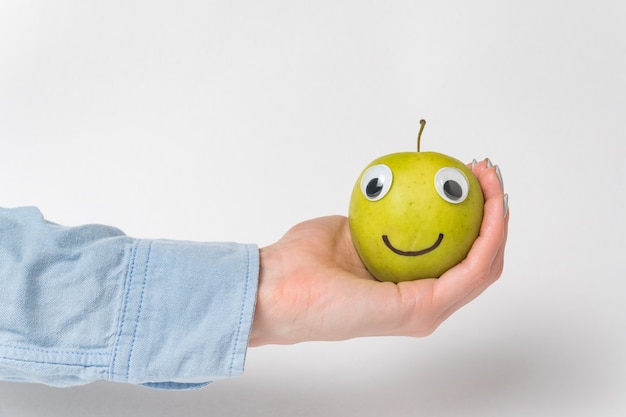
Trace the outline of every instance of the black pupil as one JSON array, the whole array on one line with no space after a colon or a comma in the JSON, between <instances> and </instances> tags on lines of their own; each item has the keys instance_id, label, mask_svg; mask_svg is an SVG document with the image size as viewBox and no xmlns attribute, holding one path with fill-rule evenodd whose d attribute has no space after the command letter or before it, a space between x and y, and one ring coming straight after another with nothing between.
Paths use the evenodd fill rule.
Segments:
<instances>
[{"instance_id":1,"label":"black pupil","mask_svg":"<svg viewBox=\"0 0 626 417\"><path fill-rule=\"evenodd\" d=\"M366 194L370 197L375 197L379 195L383 189L382 182L379 178L375 178L371 180L367 183L366 190Z\"/></svg>"},{"instance_id":2,"label":"black pupil","mask_svg":"<svg viewBox=\"0 0 626 417\"><path fill-rule=\"evenodd\" d=\"M457 200L461 198L463 193L463 192L462 188L458 182L451 180L449 180L444 183L443 188L446 195L452 200Z\"/></svg>"}]
</instances>

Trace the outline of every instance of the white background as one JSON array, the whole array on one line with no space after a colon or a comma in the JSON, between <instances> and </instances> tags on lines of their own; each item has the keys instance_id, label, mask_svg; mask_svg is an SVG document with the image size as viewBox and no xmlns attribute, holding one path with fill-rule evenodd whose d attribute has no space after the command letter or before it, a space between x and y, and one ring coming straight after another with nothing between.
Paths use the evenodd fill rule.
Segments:
<instances>
[{"instance_id":1,"label":"white background","mask_svg":"<svg viewBox=\"0 0 626 417\"><path fill-rule=\"evenodd\" d=\"M414 149L419 118L428 119L421 149L447 153L465 161L489 157L501 167L512 209L505 273L485 294L458 312L427 339L385 338L250 349L245 376L191 392L167 392L105 382L64 390L35 385L0 383L0 416L207 416L626 416L626 248L624 151L626 146L626 5L623 1L274 1L1 1L0 6L0 206L36 205L53 221L64 224L102 223L117 226L131 236L196 240L229 240L269 245L300 220L331 214L346 214L350 191L361 169L378 155Z\"/></svg>"}]
</instances>

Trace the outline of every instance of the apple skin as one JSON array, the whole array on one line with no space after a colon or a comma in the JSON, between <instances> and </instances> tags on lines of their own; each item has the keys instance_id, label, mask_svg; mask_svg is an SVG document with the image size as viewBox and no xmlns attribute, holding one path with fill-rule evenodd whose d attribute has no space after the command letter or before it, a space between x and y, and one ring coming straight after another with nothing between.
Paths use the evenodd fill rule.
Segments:
<instances>
[{"instance_id":1,"label":"apple skin","mask_svg":"<svg viewBox=\"0 0 626 417\"><path fill-rule=\"evenodd\" d=\"M464 259L478 235L483 217L484 199L480 185L473 173L464 163L450 156L434 152L403 152L387 155L376 159L365 168L355 185L350 199L349 216L349 226L354 245L362 261L370 273L380 281L400 282L428 278L437 278ZM363 177L370 168L381 164L387 166L392 174L391 184L385 195L377 201L369 201L362 185ZM451 172L459 178L458 173L467 180L466 197L460 202L449 202L440 195L435 178L439 172ZM454 168L451 170L439 171L443 168Z\"/></svg>"}]
</instances>

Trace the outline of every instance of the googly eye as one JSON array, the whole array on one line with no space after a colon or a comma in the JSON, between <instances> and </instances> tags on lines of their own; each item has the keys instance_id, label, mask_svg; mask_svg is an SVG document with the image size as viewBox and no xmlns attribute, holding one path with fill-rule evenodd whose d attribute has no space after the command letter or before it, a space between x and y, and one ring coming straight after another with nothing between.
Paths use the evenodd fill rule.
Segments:
<instances>
[{"instance_id":1,"label":"googly eye","mask_svg":"<svg viewBox=\"0 0 626 417\"><path fill-rule=\"evenodd\" d=\"M393 177L391 169L387 165L382 164L378 165L375 165L367 169L362 176L360 186L363 194L369 201L377 201L383 198L388 192L391 186Z\"/></svg>"},{"instance_id":2,"label":"googly eye","mask_svg":"<svg viewBox=\"0 0 626 417\"><path fill-rule=\"evenodd\" d=\"M438 171L435 176L435 187L439 195L445 200L451 203L457 204L462 202L467 198L469 191L469 181L463 172L456 168L450 167L445 167Z\"/></svg>"}]
</instances>

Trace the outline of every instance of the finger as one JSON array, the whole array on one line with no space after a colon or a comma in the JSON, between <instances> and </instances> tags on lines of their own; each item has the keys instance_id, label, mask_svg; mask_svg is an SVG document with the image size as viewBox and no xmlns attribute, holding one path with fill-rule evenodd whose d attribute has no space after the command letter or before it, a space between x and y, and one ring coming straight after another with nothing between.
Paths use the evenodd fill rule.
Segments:
<instances>
[{"instance_id":1,"label":"finger","mask_svg":"<svg viewBox=\"0 0 626 417\"><path fill-rule=\"evenodd\" d=\"M483 170L491 168L493 165L488 157L485 159L478 162L474 159L471 164L467 164L474 174L475 174L477 178Z\"/></svg>"},{"instance_id":2,"label":"finger","mask_svg":"<svg viewBox=\"0 0 626 417\"><path fill-rule=\"evenodd\" d=\"M503 191L502 184L500 179L501 175L496 165L494 167L483 170L480 174L478 178L483 194L485 200L489 200L491 198L495 196L502 195Z\"/></svg>"},{"instance_id":3,"label":"finger","mask_svg":"<svg viewBox=\"0 0 626 417\"><path fill-rule=\"evenodd\" d=\"M462 307L476 298L485 291L487 287L497 280L502 274L504 266L504 256L508 231L508 221L509 217L507 212L504 231L503 243L500 248L489 273L491 278L486 281L488 285L483 287L478 286L463 298L452 304L448 308L441 312L441 313L437 319L438 323L437 325L442 323L454 313Z\"/></svg>"},{"instance_id":4,"label":"finger","mask_svg":"<svg viewBox=\"0 0 626 417\"><path fill-rule=\"evenodd\" d=\"M498 165L493 165L490 159L487 158L480 162L473 161L466 165L471 169L475 176L479 180L485 199L486 199L499 192L504 192L504 186L501 171Z\"/></svg>"},{"instance_id":5,"label":"finger","mask_svg":"<svg viewBox=\"0 0 626 417\"><path fill-rule=\"evenodd\" d=\"M467 257L458 265L446 272L437 282L434 289L434 306L444 312L451 306L467 302L466 300L475 294L480 293L496 279L492 273L492 268L497 257L501 254L500 250L505 240L505 226L506 220L504 214L503 194L492 195L486 202L484 216L479 236L474 243Z\"/></svg>"},{"instance_id":6,"label":"finger","mask_svg":"<svg viewBox=\"0 0 626 417\"><path fill-rule=\"evenodd\" d=\"M502 242L487 274L487 278L485 281L483 286L478 286L455 304L451 306L451 310L450 314L466 304L470 302L484 292L488 286L492 285L502 274L504 267L504 258L508 233L508 226L509 216L507 212L504 224L504 232Z\"/></svg>"}]
</instances>

